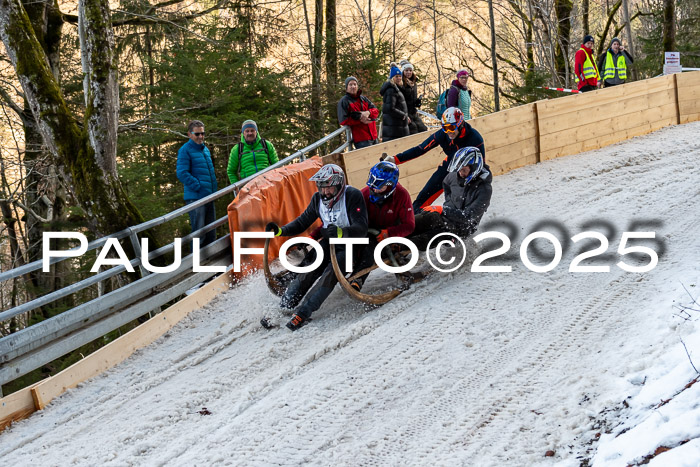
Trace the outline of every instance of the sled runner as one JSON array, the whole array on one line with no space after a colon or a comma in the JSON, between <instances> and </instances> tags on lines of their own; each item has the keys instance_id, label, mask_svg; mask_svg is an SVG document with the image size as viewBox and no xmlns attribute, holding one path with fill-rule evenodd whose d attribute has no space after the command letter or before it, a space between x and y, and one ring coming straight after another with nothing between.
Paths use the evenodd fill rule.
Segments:
<instances>
[{"instance_id":1,"label":"sled runner","mask_svg":"<svg viewBox=\"0 0 700 467\"><path fill-rule=\"evenodd\" d=\"M342 288L350 297L354 299L370 305L379 306L387 303L409 288L411 284L418 282L428 276L428 273L411 273L409 272L396 274L399 284L396 288L387 292L379 294L365 294L353 288L350 284L352 280L362 276L379 267L375 264L360 271L347 278L340 268L335 251L335 245L331 245L330 250L331 261L335 275ZM411 253L407 251L398 253L397 256L404 257ZM385 264L391 264L393 258L389 258L385 260Z\"/></svg>"}]
</instances>

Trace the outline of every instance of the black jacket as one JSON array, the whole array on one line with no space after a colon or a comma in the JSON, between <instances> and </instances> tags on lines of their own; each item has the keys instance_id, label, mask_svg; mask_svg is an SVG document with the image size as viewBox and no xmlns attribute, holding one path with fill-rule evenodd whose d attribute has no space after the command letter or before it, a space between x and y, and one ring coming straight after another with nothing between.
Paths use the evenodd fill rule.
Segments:
<instances>
[{"instance_id":1,"label":"black jacket","mask_svg":"<svg viewBox=\"0 0 700 467\"><path fill-rule=\"evenodd\" d=\"M409 116L413 116L416 115L417 108L420 107L420 102L417 96L417 83L418 79L414 74L410 84L406 81L408 81L404 76L404 84L399 87L405 99Z\"/></svg>"},{"instance_id":2,"label":"black jacket","mask_svg":"<svg viewBox=\"0 0 700 467\"><path fill-rule=\"evenodd\" d=\"M493 177L487 164L476 178L465 184L463 179L459 177L457 172L450 172L443 181L443 186L445 198L442 215L449 227L461 236L469 236L475 232L483 216L489 207L492 194L492 183Z\"/></svg>"},{"instance_id":3,"label":"black jacket","mask_svg":"<svg viewBox=\"0 0 700 467\"><path fill-rule=\"evenodd\" d=\"M363 195L360 190L351 186L346 186L345 201L347 214L350 224L348 227L343 227L343 237L364 237L367 235L368 223L367 211ZM310 203L302 214L293 221L282 227L282 236L295 236L301 234L311 226L320 216L319 208L321 200L318 191L312 197Z\"/></svg>"},{"instance_id":4,"label":"black jacket","mask_svg":"<svg viewBox=\"0 0 700 467\"><path fill-rule=\"evenodd\" d=\"M383 114L382 133L383 137L397 138L409 135L408 118L408 110L404 96L396 84L389 80L384 83L379 93L383 98L383 105L382 110Z\"/></svg>"},{"instance_id":5,"label":"black jacket","mask_svg":"<svg viewBox=\"0 0 700 467\"><path fill-rule=\"evenodd\" d=\"M447 157L448 164L458 149L470 146L478 148L486 161L486 156L483 138L477 130L473 128L465 121L457 138L451 140L445 132L441 129L431 135L422 143L395 156L397 163L403 163L423 155L439 145L443 150Z\"/></svg>"}]
</instances>

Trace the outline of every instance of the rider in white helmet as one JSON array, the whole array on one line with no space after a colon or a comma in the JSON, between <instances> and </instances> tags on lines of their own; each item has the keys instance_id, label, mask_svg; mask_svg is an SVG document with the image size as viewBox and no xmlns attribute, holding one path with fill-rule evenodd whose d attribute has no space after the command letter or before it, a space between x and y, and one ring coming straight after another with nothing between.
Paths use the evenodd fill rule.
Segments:
<instances>
[{"instance_id":1,"label":"rider in white helmet","mask_svg":"<svg viewBox=\"0 0 700 467\"><path fill-rule=\"evenodd\" d=\"M307 208L298 218L282 227L273 222L267 223L266 230L274 232L276 236L296 236L307 230L319 218L324 224L311 233L311 237L318 240L324 252L322 263L313 271L296 275L281 299L281 308L295 311L286 326L293 331L306 324L312 313L318 309L332 291L337 281L330 260L329 238L366 237L368 226L367 210L361 191L346 184L345 175L341 167L334 164L326 164L310 180L316 183L318 192L314 194ZM301 266L312 264L317 257L313 248L302 261ZM345 264L345 248L336 245L336 255L340 264ZM265 327L269 327L269 318L263 318L260 323Z\"/></svg>"}]
</instances>

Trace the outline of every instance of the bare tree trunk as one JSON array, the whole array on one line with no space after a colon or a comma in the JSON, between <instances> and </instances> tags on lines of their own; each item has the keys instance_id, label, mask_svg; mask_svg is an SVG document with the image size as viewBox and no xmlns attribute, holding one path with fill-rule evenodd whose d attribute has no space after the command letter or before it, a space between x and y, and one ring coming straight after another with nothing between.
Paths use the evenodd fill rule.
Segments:
<instances>
[{"instance_id":1,"label":"bare tree trunk","mask_svg":"<svg viewBox=\"0 0 700 467\"><path fill-rule=\"evenodd\" d=\"M14 68L45 144L70 172L77 199L92 221L90 228L97 233L108 234L142 222L143 218L127 197L116 175L116 137L118 102L118 84L116 78L116 65L113 60L114 48L107 0L96 0L79 8L81 16L81 28L85 37L80 40L87 73L85 84L87 108L82 129L64 99L57 81L50 68L47 56L37 38L25 10L19 0L0 0L0 35Z\"/></svg>"},{"instance_id":2,"label":"bare tree trunk","mask_svg":"<svg viewBox=\"0 0 700 467\"><path fill-rule=\"evenodd\" d=\"M582 25L584 34L589 34L590 32L589 16L590 10L589 0L582 0Z\"/></svg>"},{"instance_id":3,"label":"bare tree trunk","mask_svg":"<svg viewBox=\"0 0 700 467\"><path fill-rule=\"evenodd\" d=\"M488 0L489 14L491 33L491 52L493 73L494 95L494 103L496 113L500 110L499 88L498 71L498 67L496 53L496 43L495 20L492 0Z\"/></svg>"},{"instance_id":4,"label":"bare tree trunk","mask_svg":"<svg viewBox=\"0 0 700 467\"><path fill-rule=\"evenodd\" d=\"M527 0L528 10L528 14L526 24L526 55L527 59L526 66L527 72L532 73L534 72L535 63L534 58L534 41L533 26L534 18L532 12L532 4L531 0Z\"/></svg>"},{"instance_id":5,"label":"bare tree trunk","mask_svg":"<svg viewBox=\"0 0 700 467\"><path fill-rule=\"evenodd\" d=\"M321 45L323 41L322 33L323 21L322 15L323 7L322 0L316 0L315 7L314 35L312 39L311 28L306 0L303 0L303 4L306 24L307 36L309 47L311 63L312 80L311 89L311 100L309 114L311 119L310 126L309 142L315 141L321 137L321 82Z\"/></svg>"},{"instance_id":6,"label":"bare tree trunk","mask_svg":"<svg viewBox=\"0 0 700 467\"><path fill-rule=\"evenodd\" d=\"M338 65L337 40L336 0L326 0L326 36L325 40L326 72L326 85L327 117L331 122L335 121L337 99L336 94L338 87Z\"/></svg>"},{"instance_id":7,"label":"bare tree trunk","mask_svg":"<svg viewBox=\"0 0 700 467\"><path fill-rule=\"evenodd\" d=\"M627 43L626 48L628 48L631 55L635 58L634 43L634 39L631 28L629 12L628 7L628 0L623 0L623 11L625 26L625 31L627 38ZM637 80L637 76L636 67L632 67L630 71L631 73L632 80Z\"/></svg>"},{"instance_id":8,"label":"bare tree trunk","mask_svg":"<svg viewBox=\"0 0 700 467\"><path fill-rule=\"evenodd\" d=\"M396 35L397 13L397 0L394 0L393 9L393 21L392 44L392 57L395 62L397 58L396 55Z\"/></svg>"},{"instance_id":9,"label":"bare tree trunk","mask_svg":"<svg viewBox=\"0 0 700 467\"><path fill-rule=\"evenodd\" d=\"M86 115L88 134L97 165L107 176L116 177L116 162L119 101L116 57L114 56L115 44L108 0L79 0L79 31L82 67L84 75L83 85L86 108Z\"/></svg>"},{"instance_id":10,"label":"bare tree trunk","mask_svg":"<svg viewBox=\"0 0 700 467\"><path fill-rule=\"evenodd\" d=\"M368 25L370 42L371 50L371 56L373 60L376 58L376 49L374 37L374 27L372 17L372 0L368 0Z\"/></svg>"},{"instance_id":11,"label":"bare tree trunk","mask_svg":"<svg viewBox=\"0 0 700 467\"><path fill-rule=\"evenodd\" d=\"M433 0L432 8L433 14L433 26L434 30L433 39L433 56L435 60L437 72L438 86L438 97L442 92L442 81L440 65L438 58L437 45L438 26L437 19L436 0Z\"/></svg>"},{"instance_id":12,"label":"bare tree trunk","mask_svg":"<svg viewBox=\"0 0 700 467\"><path fill-rule=\"evenodd\" d=\"M41 133L27 101L25 99L23 111L20 116L23 123L25 146L23 162L26 172L24 190L25 203L41 217L46 218L50 207L40 199L46 195L53 203L53 214L59 218L66 201L58 195L64 191L59 189L53 157L44 145ZM59 52L61 43L63 22L56 2L34 2L27 0L24 5L33 29L45 53L54 78L58 79L60 68ZM26 219L27 241L27 261L32 262L42 257L41 242L46 223L41 221L37 217L28 215ZM31 279L33 284L44 290L52 290L53 284L42 283L48 275L33 273Z\"/></svg>"},{"instance_id":13,"label":"bare tree trunk","mask_svg":"<svg viewBox=\"0 0 700 467\"><path fill-rule=\"evenodd\" d=\"M322 108L322 97L321 78L322 64L323 42L323 28L324 24L323 17L323 13L324 9L323 0L315 0L315 14L314 43L312 59L313 72L312 77L312 106L313 108L311 114L312 118L313 140L320 139L323 135Z\"/></svg>"},{"instance_id":14,"label":"bare tree trunk","mask_svg":"<svg viewBox=\"0 0 700 467\"><path fill-rule=\"evenodd\" d=\"M664 0L663 13L663 50L666 52L676 51L676 25L675 4L675 0Z\"/></svg>"},{"instance_id":15,"label":"bare tree trunk","mask_svg":"<svg viewBox=\"0 0 700 467\"><path fill-rule=\"evenodd\" d=\"M554 0L557 22L557 37L560 39L557 42L555 54L555 64L557 74L562 75L566 73L566 62L568 55L570 42L571 24L571 13L573 6L572 0Z\"/></svg>"}]
</instances>

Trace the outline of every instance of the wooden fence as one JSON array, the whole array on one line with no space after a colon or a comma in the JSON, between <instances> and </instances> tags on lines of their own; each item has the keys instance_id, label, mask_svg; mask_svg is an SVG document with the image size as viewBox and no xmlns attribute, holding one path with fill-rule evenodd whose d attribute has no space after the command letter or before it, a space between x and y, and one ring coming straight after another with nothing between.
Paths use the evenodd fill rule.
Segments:
<instances>
[{"instance_id":1,"label":"wooden fence","mask_svg":"<svg viewBox=\"0 0 700 467\"><path fill-rule=\"evenodd\" d=\"M528 104L470 120L470 124L480 132L485 142L487 161L495 176L520 167L559 157L597 149L660 129L666 126L700 120L700 71L669 75L585 93ZM397 154L422 142L430 133L426 132L343 154L342 156L350 184L361 188L365 183L369 167L376 163L382 153ZM421 157L401 165L401 182L414 198L445 156L438 146Z\"/></svg>"}]
</instances>

